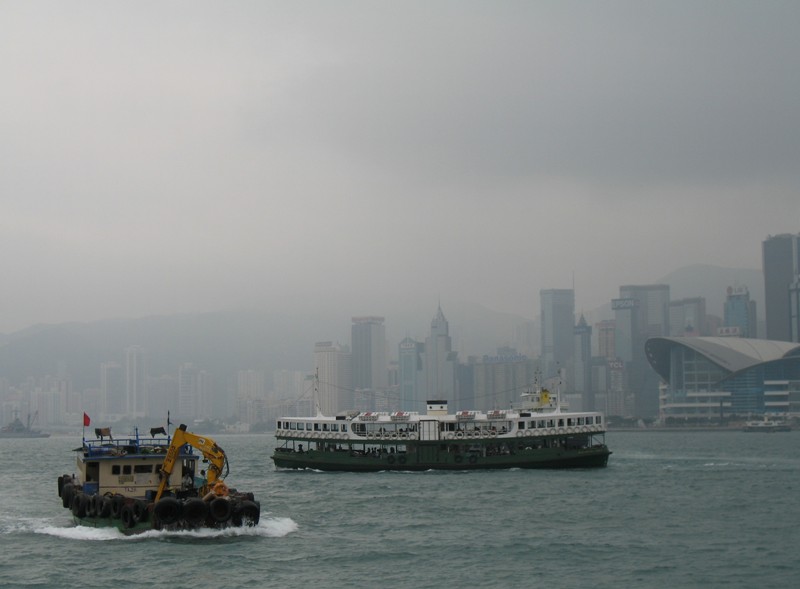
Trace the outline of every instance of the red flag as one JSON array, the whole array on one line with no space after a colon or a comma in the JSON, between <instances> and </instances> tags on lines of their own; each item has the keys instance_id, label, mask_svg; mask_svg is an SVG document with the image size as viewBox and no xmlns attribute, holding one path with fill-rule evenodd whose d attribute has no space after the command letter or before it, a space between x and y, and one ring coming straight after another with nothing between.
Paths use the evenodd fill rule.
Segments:
<instances>
[{"instance_id":1,"label":"red flag","mask_svg":"<svg viewBox=\"0 0 800 589\"><path fill-rule=\"evenodd\" d=\"M83 425L85 426L89 426L91 421L89 416L84 412L83 417Z\"/></svg>"}]
</instances>

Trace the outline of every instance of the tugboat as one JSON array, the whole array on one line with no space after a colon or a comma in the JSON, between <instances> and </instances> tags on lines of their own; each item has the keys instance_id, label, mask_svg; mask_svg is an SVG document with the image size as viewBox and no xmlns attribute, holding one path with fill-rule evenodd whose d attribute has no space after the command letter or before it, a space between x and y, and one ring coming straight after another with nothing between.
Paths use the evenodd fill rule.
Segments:
<instances>
[{"instance_id":1,"label":"tugboat","mask_svg":"<svg viewBox=\"0 0 800 589\"><path fill-rule=\"evenodd\" d=\"M137 428L132 437L114 439L109 428L95 428L96 440L83 439L82 447L77 449L77 474L58 476L58 492L63 507L69 509L76 524L93 527L115 527L127 534L152 530L182 530L252 526L258 525L261 507L250 492L240 492L223 482L229 471L226 453L211 438L190 433L182 423L170 437L163 427L150 429L150 438L140 436ZM208 462L207 472L197 470L199 459Z\"/></svg>"},{"instance_id":2,"label":"tugboat","mask_svg":"<svg viewBox=\"0 0 800 589\"><path fill-rule=\"evenodd\" d=\"M34 414L33 419L29 413L26 426L19 418L19 412L15 410L15 419L10 423L0 429L0 438L46 438L50 437L50 433L44 433L38 430L33 430L31 425L35 422L38 412Z\"/></svg>"},{"instance_id":3,"label":"tugboat","mask_svg":"<svg viewBox=\"0 0 800 589\"><path fill-rule=\"evenodd\" d=\"M276 423L276 447L272 458L277 468L310 469L361 472L392 470L412 471L529 468L580 468L605 467L611 453L604 442L605 420L600 412L563 412L558 396L544 389L522 394L521 408L514 410L472 411L468 410L448 413L447 400L427 400L427 414L412 412L366 412L354 411L332 417L323 416L317 408L317 417L280 417Z\"/></svg>"}]
</instances>

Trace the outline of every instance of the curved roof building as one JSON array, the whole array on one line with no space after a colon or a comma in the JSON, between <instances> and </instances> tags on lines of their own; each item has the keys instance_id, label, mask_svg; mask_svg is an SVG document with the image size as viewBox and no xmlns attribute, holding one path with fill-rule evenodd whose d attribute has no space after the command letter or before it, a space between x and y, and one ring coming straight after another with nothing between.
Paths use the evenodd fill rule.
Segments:
<instances>
[{"instance_id":1,"label":"curved roof building","mask_svg":"<svg viewBox=\"0 0 800 589\"><path fill-rule=\"evenodd\" d=\"M706 337L656 337L646 340L645 351L648 361L665 383L660 394L660 413L661 417L706 418L729 414L745 414L769 412L789 412L793 392L800 397L800 344L791 342L738 338Z\"/></svg>"}]
</instances>

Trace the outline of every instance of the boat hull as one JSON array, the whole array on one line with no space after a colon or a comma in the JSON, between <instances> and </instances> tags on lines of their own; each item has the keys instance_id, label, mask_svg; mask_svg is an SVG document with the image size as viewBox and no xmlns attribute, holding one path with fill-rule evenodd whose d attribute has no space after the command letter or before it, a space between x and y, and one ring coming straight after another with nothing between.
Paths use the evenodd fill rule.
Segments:
<instances>
[{"instance_id":1,"label":"boat hull","mask_svg":"<svg viewBox=\"0 0 800 589\"><path fill-rule=\"evenodd\" d=\"M272 457L276 467L292 469L312 469L326 471L371 472L392 470L399 471L504 469L516 468L533 469L601 468L606 466L611 453L605 445L597 445L589 448L575 449L553 448L521 449L512 453L487 456L479 447L473 444L460 446L448 445L444 449L440 446L419 444L414 446L408 445L405 452L398 453L378 451L367 454L351 451L287 451L277 448Z\"/></svg>"}]
</instances>

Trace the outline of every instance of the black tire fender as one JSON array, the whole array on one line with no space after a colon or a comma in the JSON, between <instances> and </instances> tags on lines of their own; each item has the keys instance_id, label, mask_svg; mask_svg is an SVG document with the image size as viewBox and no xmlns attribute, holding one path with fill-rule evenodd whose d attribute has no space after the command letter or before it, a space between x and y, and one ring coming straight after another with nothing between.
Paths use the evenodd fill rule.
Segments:
<instances>
[{"instance_id":1,"label":"black tire fender","mask_svg":"<svg viewBox=\"0 0 800 589\"><path fill-rule=\"evenodd\" d=\"M194 497L192 498L187 498L182 507L183 518L188 522L192 524L198 524L204 521L208 514L208 504L199 498Z\"/></svg>"},{"instance_id":2,"label":"black tire fender","mask_svg":"<svg viewBox=\"0 0 800 589\"><path fill-rule=\"evenodd\" d=\"M181 516L181 504L175 497L164 497L155 504L153 511L156 518L163 524L169 525L178 521Z\"/></svg>"},{"instance_id":3,"label":"black tire fender","mask_svg":"<svg viewBox=\"0 0 800 589\"><path fill-rule=\"evenodd\" d=\"M229 500L221 497L217 497L210 502L209 509L209 514L213 520L221 524L231 518L232 512L232 506Z\"/></svg>"},{"instance_id":4,"label":"black tire fender","mask_svg":"<svg viewBox=\"0 0 800 589\"><path fill-rule=\"evenodd\" d=\"M125 504L122 508L121 515L121 519L123 524L126 529L132 528L137 522L133 506L132 504Z\"/></svg>"}]
</instances>

